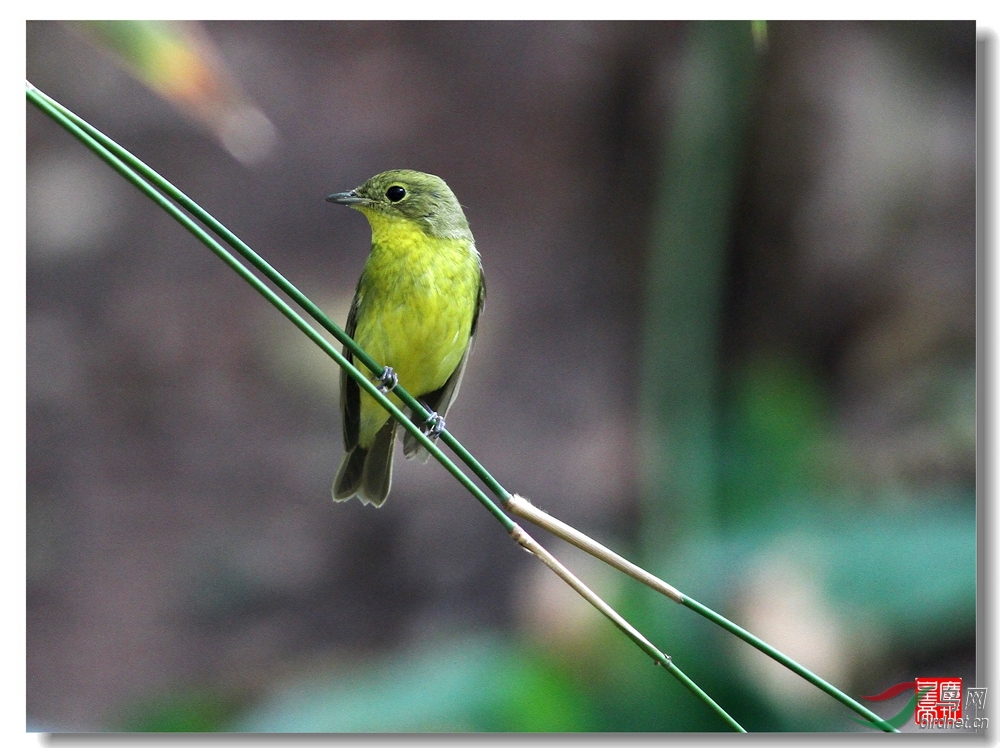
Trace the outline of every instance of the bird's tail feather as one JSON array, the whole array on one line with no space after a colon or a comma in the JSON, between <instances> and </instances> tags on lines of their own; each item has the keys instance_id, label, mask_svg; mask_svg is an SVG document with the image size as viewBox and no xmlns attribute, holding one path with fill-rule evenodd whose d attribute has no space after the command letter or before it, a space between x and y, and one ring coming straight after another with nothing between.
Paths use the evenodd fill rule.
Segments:
<instances>
[{"instance_id":1,"label":"bird's tail feather","mask_svg":"<svg viewBox=\"0 0 1000 748\"><path fill-rule=\"evenodd\" d=\"M339 469L333 484L332 493L333 501L346 501L353 497L357 492L360 485L364 462L369 451L357 445L353 450L346 454Z\"/></svg>"},{"instance_id":2,"label":"bird's tail feather","mask_svg":"<svg viewBox=\"0 0 1000 748\"><path fill-rule=\"evenodd\" d=\"M356 496L364 504L372 504L377 507L384 503L391 486L393 451L397 422L390 418L377 433L373 442L368 449L357 446L345 456L334 482L332 492L334 501L344 501Z\"/></svg>"}]
</instances>

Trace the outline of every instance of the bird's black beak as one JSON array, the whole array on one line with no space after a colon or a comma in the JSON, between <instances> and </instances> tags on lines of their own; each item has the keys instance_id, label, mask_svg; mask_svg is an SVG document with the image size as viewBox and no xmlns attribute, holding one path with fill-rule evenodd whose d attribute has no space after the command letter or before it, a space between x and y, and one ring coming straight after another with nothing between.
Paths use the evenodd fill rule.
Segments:
<instances>
[{"instance_id":1,"label":"bird's black beak","mask_svg":"<svg viewBox=\"0 0 1000 748\"><path fill-rule=\"evenodd\" d=\"M332 203L351 206L368 202L366 198L360 197L355 189L347 192L334 193L327 196L325 200Z\"/></svg>"}]
</instances>

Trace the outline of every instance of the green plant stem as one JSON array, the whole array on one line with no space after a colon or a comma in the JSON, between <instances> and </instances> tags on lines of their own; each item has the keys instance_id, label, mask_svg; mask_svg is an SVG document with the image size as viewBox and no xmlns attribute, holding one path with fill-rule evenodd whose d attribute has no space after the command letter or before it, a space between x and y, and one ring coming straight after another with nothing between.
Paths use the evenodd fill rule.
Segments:
<instances>
[{"instance_id":1,"label":"green plant stem","mask_svg":"<svg viewBox=\"0 0 1000 748\"><path fill-rule=\"evenodd\" d=\"M685 595L682 604L740 638L856 712L886 732L900 732L882 718L812 672L754 635L697 601Z\"/></svg>"},{"instance_id":2,"label":"green plant stem","mask_svg":"<svg viewBox=\"0 0 1000 748\"><path fill-rule=\"evenodd\" d=\"M685 674L678 669L672 662L668 662L664 667L677 679L686 687L691 690L712 706L716 713L736 731L746 733L746 730L734 719L720 707L693 681Z\"/></svg>"},{"instance_id":3,"label":"green plant stem","mask_svg":"<svg viewBox=\"0 0 1000 748\"><path fill-rule=\"evenodd\" d=\"M899 732L894 727L864 706L789 657L725 617L683 593L668 583L628 560L572 527L536 507L523 497L513 493L508 507L515 515L528 520L548 531L678 603L685 606L746 642L886 731Z\"/></svg>"},{"instance_id":4,"label":"green plant stem","mask_svg":"<svg viewBox=\"0 0 1000 748\"><path fill-rule=\"evenodd\" d=\"M250 248L199 206L140 160L88 123L37 89L29 82L26 87L27 99L69 132L183 226L274 306L335 361L400 423L478 500L485 506L514 538L556 572L645 652L735 729L746 732L731 716L646 639L518 526L491 500L398 408L361 372L286 303L176 206L142 177L148 178L211 228L288 294L352 351L363 364L373 372L381 373L383 369L313 303ZM506 501L510 496L459 443L448 435L467 464L474 463ZM429 415L420 404L400 387L393 392L416 412Z\"/></svg>"},{"instance_id":5,"label":"green plant stem","mask_svg":"<svg viewBox=\"0 0 1000 748\"><path fill-rule=\"evenodd\" d=\"M609 605L574 575L553 556L525 533L515 531L514 538L526 549L537 557L632 640L657 664L663 667L683 685L703 701L736 731L746 733L745 729L701 688L675 665L670 657L661 652Z\"/></svg>"}]
</instances>

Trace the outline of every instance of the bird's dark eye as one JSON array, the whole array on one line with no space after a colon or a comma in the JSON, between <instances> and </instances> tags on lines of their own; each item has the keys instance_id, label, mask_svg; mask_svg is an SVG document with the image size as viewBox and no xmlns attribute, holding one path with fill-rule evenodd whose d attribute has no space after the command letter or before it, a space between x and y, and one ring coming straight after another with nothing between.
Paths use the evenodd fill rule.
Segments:
<instances>
[{"instance_id":1,"label":"bird's dark eye","mask_svg":"<svg viewBox=\"0 0 1000 748\"><path fill-rule=\"evenodd\" d=\"M390 202L396 203L402 200L406 195L406 191L402 186L394 185L387 189L386 196Z\"/></svg>"}]
</instances>

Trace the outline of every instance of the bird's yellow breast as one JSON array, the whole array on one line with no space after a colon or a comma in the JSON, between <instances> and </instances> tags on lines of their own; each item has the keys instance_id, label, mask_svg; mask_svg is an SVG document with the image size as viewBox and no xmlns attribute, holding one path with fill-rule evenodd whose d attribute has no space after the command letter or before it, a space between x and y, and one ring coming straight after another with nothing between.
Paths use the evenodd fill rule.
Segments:
<instances>
[{"instance_id":1,"label":"bird's yellow breast","mask_svg":"<svg viewBox=\"0 0 1000 748\"><path fill-rule=\"evenodd\" d=\"M377 362L394 369L402 386L417 398L440 388L455 370L468 346L479 292L480 276L478 256L472 242L465 239L435 237L426 233L419 224L411 220L363 210L371 223L373 234L372 248L359 285L357 319L354 338ZM389 414L363 392L362 397L360 442L367 445Z\"/></svg>"}]
</instances>

